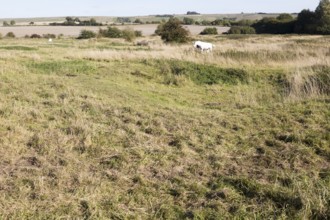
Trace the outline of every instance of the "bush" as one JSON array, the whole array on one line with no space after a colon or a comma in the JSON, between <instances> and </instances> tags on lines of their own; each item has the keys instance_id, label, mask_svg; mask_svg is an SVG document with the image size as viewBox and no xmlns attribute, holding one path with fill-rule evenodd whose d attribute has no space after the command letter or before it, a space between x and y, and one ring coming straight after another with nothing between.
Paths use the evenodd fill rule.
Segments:
<instances>
[{"instance_id":1,"label":"bush","mask_svg":"<svg viewBox=\"0 0 330 220\"><path fill-rule=\"evenodd\" d=\"M33 34L29 37L32 38L41 38L41 35L37 34Z\"/></svg>"},{"instance_id":2,"label":"bush","mask_svg":"<svg viewBox=\"0 0 330 220\"><path fill-rule=\"evenodd\" d=\"M293 16L287 13L282 13L284 14L280 14L276 19L278 20L285 21L290 21L294 19L295 18L291 17Z\"/></svg>"},{"instance_id":3,"label":"bush","mask_svg":"<svg viewBox=\"0 0 330 220\"><path fill-rule=\"evenodd\" d=\"M129 28L126 28L126 29L122 31L122 37L127 41L132 42L136 37L134 30Z\"/></svg>"},{"instance_id":4,"label":"bush","mask_svg":"<svg viewBox=\"0 0 330 220\"><path fill-rule=\"evenodd\" d=\"M54 34L43 34L43 38L45 38L49 39L50 38L55 39L56 37L56 35Z\"/></svg>"},{"instance_id":5,"label":"bush","mask_svg":"<svg viewBox=\"0 0 330 220\"><path fill-rule=\"evenodd\" d=\"M295 20L291 21L282 21L278 20L275 18L264 18L251 26L254 28L255 28L256 33L261 34L287 34L294 33L295 26L296 22Z\"/></svg>"},{"instance_id":6,"label":"bush","mask_svg":"<svg viewBox=\"0 0 330 220\"><path fill-rule=\"evenodd\" d=\"M183 24L187 25L191 25L194 24L194 19L186 17L184 17L183 20Z\"/></svg>"},{"instance_id":7,"label":"bush","mask_svg":"<svg viewBox=\"0 0 330 220\"><path fill-rule=\"evenodd\" d=\"M0 34L0 39L2 39L2 37L3 37L1 33Z\"/></svg>"},{"instance_id":8,"label":"bush","mask_svg":"<svg viewBox=\"0 0 330 220\"><path fill-rule=\"evenodd\" d=\"M134 32L136 37L142 37L143 36L142 31L135 30Z\"/></svg>"},{"instance_id":9,"label":"bush","mask_svg":"<svg viewBox=\"0 0 330 220\"><path fill-rule=\"evenodd\" d=\"M217 35L218 33L217 28L206 28L199 34L204 35Z\"/></svg>"},{"instance_id":10,"label":"bush","mask_svg":"<svg viewBox=\"0 0 330 220\"><path fill-rule=\"evenodd\" d=\"M136 19L133 23L139 24L143 24L143 23L140 19Z\"/></svg>"},{"instance_id":11,"label":"bush","mask_svg":"<svg viewBox=\"0 0 330 220\"><path fill-rule=\"evenodd\" d=\"M7 38L15 38L16 37L14 33L12 32L8 32L6 35Z\"/></svg>"},{"instance_id":12,"label":"bush","mask_svg":"<svg viewBox=\"0 0 330 220\"><path fill-rule=\"evenodd\" d=\"M123 34L121 30L116 27L108 27L108 29L106 30L100 29L99 31L99 35L103 37L114 38L119 38L123 37Z\"/></svg>"},{"instance_id":13,"label":"bush","mask_svg":"<svg viewBox=\"0 0 330 220\"><path fill-rule=\"evenodd\" d=\"M189 39L189 31L183 28L181 24L180 20L179 20L175 18L170 18L168 22L160 24L157 28L155 32L158 35L162 37L160 38L166 42L186 43Z\"/></svg>"},{"instance_id":14,"label":"bush","mask_svg":"<svg viewBox=\"0 0 330 220\"><path fill-rule=\"evenodd\" d=\"M79 33L81 34L79 35L78 39L87 39L94 38L96 37L96 33L92 31L88 30L83 30Z\"/></svg>"},{"instance_id":15,"label":"bush","mask_svg":"<svg viewBox=\"0 0 330 220\"><path fill-rule=\"evenodd\" d=\"M229 34L256 34L256 32L254 28L253 27L245 26L233 26L235 27L231 27L228 33Z\"/></svg>"}]
</instances>

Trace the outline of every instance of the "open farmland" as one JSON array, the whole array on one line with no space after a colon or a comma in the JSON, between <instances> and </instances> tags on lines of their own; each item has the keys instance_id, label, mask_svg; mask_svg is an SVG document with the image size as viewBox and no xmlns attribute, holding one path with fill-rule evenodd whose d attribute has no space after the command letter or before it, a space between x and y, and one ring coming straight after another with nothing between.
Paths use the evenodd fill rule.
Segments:
<instances>
[{"instance_id":1,"label":"open farmland","mask_svg":"<svg viewBox=\"0 0 330 220\"><path fill-rule=\"evenodd\" d=\"M53 34L58 35L62 34L66 36L70 36L77 37L80 33L81 30L91 30L97 32L100 28L104 29L108 28L104 26L102 27L96 27L88 26L84 27L78 26L16 26L12 27L0 27L0 32L3 36L9 32L13 32L17 37L24 37L25 35L40 34L38 35L49 34ZM126 28L131 28L134 30L142 31L143 36L148 36L153 35L158 25L151 24L149 25L117 25L117 27L122 30ZM208 26L186 25L188 26L184 26L189 30L192 35L197 35ZM219 33L227 32L229 29L229 27L216 27Z\"/></svg>"},{"instance_id":2,"label":"open farmland","mask_svg":"<svg viewBox=\"0 0 330 220\"><path fill-rule=\"evenodd\" d=\"M136 46L123 40L95 39L87 40L59 39L50 44L44 39L0 39L0 219L232 219L330 219L330 213L330 37L320 36L234 36L203 37L217 46L212 53L200 53L193 50L190 43L185 45L165 45L156 37L146 37L152 43L147 47Z\"/></svg>"}]
</instances>

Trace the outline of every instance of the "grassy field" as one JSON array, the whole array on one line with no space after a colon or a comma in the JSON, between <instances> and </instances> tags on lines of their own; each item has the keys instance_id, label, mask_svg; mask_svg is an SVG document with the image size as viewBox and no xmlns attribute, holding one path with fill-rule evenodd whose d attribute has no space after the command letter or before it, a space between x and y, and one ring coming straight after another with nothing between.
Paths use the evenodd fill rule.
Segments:
<instances>
[{"instance_id":1,"label":"grassy field","mask_svg":"<svg viewBox=\"0 0 330 220\"><path fill-rule=\"evenodd\" d=\"M147 38L153 43L148 47L141 47L119 40L98 39L86 40L60 39L50 44L44 39L0 39L0 219L256 219L330 219L330 207L330 38L319 36L219 36L205 39L217 45L213 53L200 53L193 50L191 44L181 45L165 45L156 37Z\"/></svg>"}]
</instances>

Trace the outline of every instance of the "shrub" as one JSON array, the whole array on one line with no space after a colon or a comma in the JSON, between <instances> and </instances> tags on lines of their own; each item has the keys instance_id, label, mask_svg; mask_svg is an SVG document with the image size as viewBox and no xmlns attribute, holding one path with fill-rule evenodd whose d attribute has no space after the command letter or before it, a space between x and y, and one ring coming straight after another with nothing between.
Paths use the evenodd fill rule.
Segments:
<instances>
[{"instance_id":1,"label":"shrub","mask_svg":"<svg viewBox=\"0 0 330 220\"><path fill-rule=\"evenodd\" d=\"M15 38L15 34L12 32L8 32L6 35L7 38Z\"/></svg>"},{"instance_id":2,"label":"shrub","mask_svg":"<svg viewBox=\"0 0 330 220\"><path fill-rule=\"evenodd\" d=\"M254 28L253 27L245 26L233 26L235 27L231 27L228 33L229 34L255 34L256 32Z\"/></svg>"},{"instance_id":3,"label":"shrub","mask_svg":"<svg viewBox=\"0 0 330 220\"><path fill-rule=\"evenodd\" d=\"M140 19L136 19L133 23L139 24L143 24L143 23Z\"/></svg>"},{"instance_id":4,"label":"shrub","mask_svg":"<svg viewBox=\"0 0 330 220\"><path fill-rule=\"evenodd\" d=\"M126 29L122 31L122 37L127 41L132 42L136 37L134 30L129 28L126 28Z\"/></svg>"},{"instance_id":5,"label":"shrub","mask_svg":"<svg viewBox=\"0 0 330 220\"><path fill-rule=\"evenodd\" d=\"M287 34L294 33L294 29L296 21L295 20L291 21L282 21L278 20L275 18L264 18L251 26L254 28L255 28L256 33L261 34L265 33L268 34Z\"/></svg>"},{"instance_id":6,"label":"shrub","mask_svg":"<svg viewBox=\"0 0 330 220\"><path fill-rule=\"evenodd\" d=\"M278 20L285 21L290 21L294 19L295 18L291 17L293 16L287 13L282 13L284 14L280 14L276 19Z\"/></svg>"},{"instance_id":7,"label":"shrub","mask_svg":"<svg viewBox=\"0 0 330 220\"><path fill-rule=\"evenodd\" d=\"M37 34L33 34L29 37L32 38L41 38L41 35Z\"/></svg>"},{"instance_id":8,"label":"shrub","mask_svg":"<svg viewBox=\"0 0 330 220\"><path fill-rule=\"evenodd\" d=\"M96 33L92 31L88 30L82 30L80 33L79 37L77 38L80 39L85 39L94 38L96 37Z\"/></svg>"},{"instance_id":9,"label":"shrub","mask_svg":"<svg viewBox=\"0 0 330 220\"><path fill-rule=\"evenodd\" d=\"M142 37L143 36L142 31L135 30L134 32L136 37Z\"/></svg>"},{"instance_id":10,"label":"shrub","mask_svg":"<svg viewBox=\"0 0 330 220\"><path fill-rule=\"evenodd\" d=\"M108 27L108 29L106 30L100 29L99 31L99 35L104 37L113 38L121 38L123 35L121 30L116 27Z\"/></svg>"},{"instance_id":11,"label":"shrub","mask_svg":"<svg viewBox=\"0 0 330 220\"><path fill-rule=\"evenodd\" d=\"M43 34L43 36L41 37L45 38L49 39L47 38L51 38L55 39L56 37L56 35L54 34Z\"/></svg>"},{"instance_id":12,"label":"shrub","mask_svg":"<svg viewBox=\"0 0 330 220\"><path fill-rule=\"evenodd\" d=\"M1 33L0 34L0 39L2 39L2 37L3 37Z\"/></svg>"},{"instance_id":13,"label":"shrub","mask_svg":"<svg viewBox=\"0 0 330 220\"><path fill-rule=\"evenodd\" d=\"M183 20L183 24L187 25L191 25L194 24L194 19L186 17L184 17Z\"/></svg>"},{"instance_id":14,"label":"shrub","mask_svg":"<svg viewBox=\"0 0 330 220\"><path fill-rule=\"evenodd\" d=\"M206 28L199 34L204 35L217 35L218 33L217 28Z\"/></svg>"},{"instance_id":15,"label":"shrub","mask_svg":"<svg viewBox=\"0 0 330 220\"><path fill-rule=\"evenodd\" d=\"M188 41L189 37L189 31L183 28L181 24L180 20L179 20L175 18L170 18L168 22L160 24L157 28L155 32L158 35L162 37L160 38L166 42L169 42L184 43Z\"/></svg>"}]
</instances>

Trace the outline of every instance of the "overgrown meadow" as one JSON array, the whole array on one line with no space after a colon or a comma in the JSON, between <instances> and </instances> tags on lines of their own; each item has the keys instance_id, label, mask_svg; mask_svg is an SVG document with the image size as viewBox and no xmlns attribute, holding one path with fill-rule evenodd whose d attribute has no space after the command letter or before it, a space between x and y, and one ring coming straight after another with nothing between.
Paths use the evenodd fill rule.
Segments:
<instances>
[{"instance_id":1,"label":"overgrown meadow","mask_svg":"<svg viewBox=\"0 0 330 220\"><path fill-rule=\"evenodd\" d=\"M120 40L98 39L88 40L56 39L51 43L44 39L0 39L0 219L274 219L330 219L330 38L325 36L234 36L202 37L216 46L212 53L201 53L193 50L192 43L183 45L165 45L156 37L149 37L150 46L139 46Z\"/></svg>"}]
</instances>

